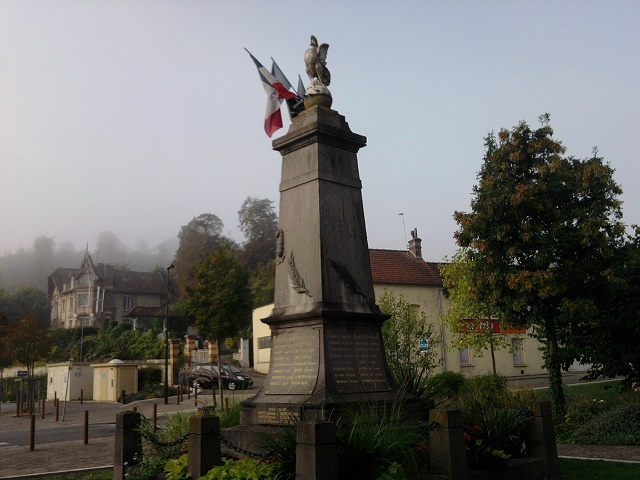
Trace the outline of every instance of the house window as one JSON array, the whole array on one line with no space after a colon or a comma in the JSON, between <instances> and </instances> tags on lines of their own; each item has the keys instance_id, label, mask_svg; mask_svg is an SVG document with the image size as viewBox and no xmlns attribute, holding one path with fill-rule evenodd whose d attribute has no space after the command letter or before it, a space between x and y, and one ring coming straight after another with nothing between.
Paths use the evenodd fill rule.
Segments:
<instances>
[{"instance_id":1,"label":"house window","mask_svg":"<svg viewBox=\"0 0 640 480\"><path fill-rule=\"evenodd\" d=\"M90 317L79 317L79 322L82 327L89 327L90 325Z\"/></svg>"},{"instance_id":2,"label":"house window","mask_svg":"<svg viewBox=\"0 0 640 480\"><path fill-rule=\"evenodd\" d=\"M87 293L79 293L78 296L78 307L85 307L89 306L89 294Z\"/></svg>"},{"instance_id":3,"label":"house window","mask_svg":"<svg viewBox=\"0 0 640 480\"><path fill-rule=\"evenodd\" d=\"M133 296L130 296L126 295L123 297L124 303L124 310L130 310L132 309L134 305L134 301Z\"/></svg>"},{"instance_id":4,"label":"house window","mask_svg":"<svg viewBox=\"0 0 640 480\"><path fill-rule=\"evenodd\" d=\"M518 338L513 338L511 341L512 346L513 358L513 365L524 365L525 363L524 359L523 340Z\"/></svg>"},{"instance_id":5,"label":"house window","mask_svg":"<svg viewBox=\"0 0 640 480\"><path fill-rule=\"evenodd\" d=\"M464 348L459 350L460 358L460 365L463 366L470 366L471 364L471 354L469 348Z\"/></svg>"},{"instance_id":6,"label":"house window","mask_svg":"<svg viewBox=\"0 0 640 480\"><path fill-rule=\"evenodd\" d=\"M272 346L271 336L267 336L263 337L259 337L258 340L258 349L262 349L271 348Z\"/></svg>"}]
</instances>

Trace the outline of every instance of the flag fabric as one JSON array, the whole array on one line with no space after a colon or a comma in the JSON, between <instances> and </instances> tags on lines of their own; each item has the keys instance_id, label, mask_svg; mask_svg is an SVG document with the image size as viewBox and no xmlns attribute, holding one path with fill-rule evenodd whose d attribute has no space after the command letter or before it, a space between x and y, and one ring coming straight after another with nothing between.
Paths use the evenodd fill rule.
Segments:
<instances>
[{"instance_id":1,"label":"flag fabric","mask_svg":"<svg viewBox=\"0 0 640 480\"><path fill-rule=\"evenodd\" d=\"M279 81L245 48L256 65L263 87L268 96L264 124L265 131L270 138L276 130L283 127L280 109L280 99L291 99L296 97L296 94L290 91Z\"/></svg>"},{"instance_id":2,"label":"flag fabric","mask_svg":"<svg viewBox=\"0 0 640 480\"><path fill-rule=\"evenodd\" d=\"M286 99L289 114L291 119L295 117L305 109L303 95L299 95L299 91L293 98ZM272 67L271 74L290 92L294 90L293 86L289 81L284 73L274 59L272 57Z\"/></svg>"},{"instance_id":3,"label":"flag fabric","mask_svg":"<svg viewBox=\"0 0 640 480\"><path fill-rule=\"evenodd\" d=\"M302 98L305 94L305 90L304 85L300 76L299 74L298 76L298 83L297 92L298 96Z\"/></svg>"},{"instance_id":4,"label":"flag fabric","mask_svg":"<svg viewBox=\"0 0 640 480\"><path fill-rule=\"evenodd\" d=\"M271 58L272 62L272 68L271 72L274 77L289 91L293 90L293 87L285 75L273 58Z\"/></svg>"}]
</instances>

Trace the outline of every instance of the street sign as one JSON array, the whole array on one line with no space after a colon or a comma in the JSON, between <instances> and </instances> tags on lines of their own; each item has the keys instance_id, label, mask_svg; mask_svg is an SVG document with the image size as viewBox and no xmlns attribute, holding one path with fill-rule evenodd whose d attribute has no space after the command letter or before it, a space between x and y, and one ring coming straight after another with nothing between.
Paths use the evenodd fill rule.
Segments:
<instances>
[{"instance_id":1,"label":"street sign","mask_svg":"<svg viewBox=\"0 0 640 480\"><path fill-rule=\"evenodd\" d=\"M419 347L420 353L427 353L428 351L428 341L426 340L419 340Z\"/></svg>"}]
</instances>

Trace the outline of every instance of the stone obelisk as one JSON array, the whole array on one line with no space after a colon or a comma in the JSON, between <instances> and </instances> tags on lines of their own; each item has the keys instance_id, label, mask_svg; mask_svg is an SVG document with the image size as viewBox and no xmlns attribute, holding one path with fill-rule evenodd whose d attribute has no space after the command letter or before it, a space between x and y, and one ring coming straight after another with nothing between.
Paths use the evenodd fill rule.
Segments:
<instances>
[{"instance_id":1,"label":"stone obelisk","mask_svg":"<svg viewBox=\"0 0 640 480\"><path fill-rule=\"evenodd\" d=\"M343 116L327 107L316 105L308 108L294 118L287 135L273 141L273 148L282 154L282 166L274 309L270 316L262 320L270 326L272 343L269 373L261 390L253 397L244 402L242 424L270 425L323 417L333 408L346 404L388 401L398 398L399 392L390 375L385 358L380 328L387 316L375 305L357 157L357 151L366 145L366 138L351 131Z\"/></svg>"}]
</instances>

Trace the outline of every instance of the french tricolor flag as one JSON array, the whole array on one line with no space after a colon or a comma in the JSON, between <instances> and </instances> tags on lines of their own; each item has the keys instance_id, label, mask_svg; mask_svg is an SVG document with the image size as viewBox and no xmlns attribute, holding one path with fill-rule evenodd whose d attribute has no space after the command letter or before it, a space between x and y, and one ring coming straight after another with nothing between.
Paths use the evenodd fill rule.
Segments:
<instances>
[{"instance_id":1,"label":"french tricolor flag","mask_svg":"<svg viewBox=\"0 0 640 480\"><path fill-rule=\"evenodd\" d=\"M269 72L245 47L245 49L256 65L263 87L268 97L265 115L265 120L264 125L265 131L270 138L275 131L283 126L280 108L282 99L291 99L296 97L295 93L290 91Z\"/></svg>"}]
</instances>

